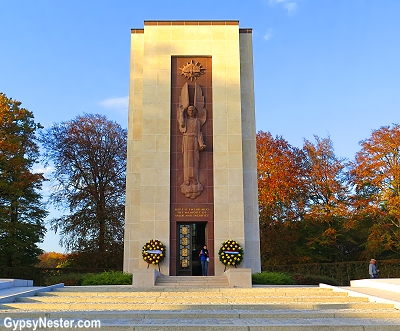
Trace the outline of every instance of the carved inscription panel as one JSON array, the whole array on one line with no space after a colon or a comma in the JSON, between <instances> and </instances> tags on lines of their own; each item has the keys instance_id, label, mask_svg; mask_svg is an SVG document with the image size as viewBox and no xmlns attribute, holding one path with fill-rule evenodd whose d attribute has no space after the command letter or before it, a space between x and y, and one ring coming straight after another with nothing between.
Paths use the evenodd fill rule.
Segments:
<instances>
[{"instance_id":1,"label":"carved inscription panel","mask_svg":"<svg viewBox=\"0 0 400 331\"><path fill-rule=\"evenodd\" d=\"M174 210L174 216L178 219L193 219L204 218L208 219L211 215L209 207L175 207Z\"/></svg>"}]
</instances>

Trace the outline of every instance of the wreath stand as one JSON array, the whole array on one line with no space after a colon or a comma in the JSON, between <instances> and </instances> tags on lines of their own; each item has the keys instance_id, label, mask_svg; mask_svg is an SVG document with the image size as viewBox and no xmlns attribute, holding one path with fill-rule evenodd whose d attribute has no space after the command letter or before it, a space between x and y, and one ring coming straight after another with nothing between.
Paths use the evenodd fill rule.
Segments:
<instances>
[{"instance_id":1,"label":"wreath stand","mask_svg":"<svg viewBox=\"0 0 400 331\"><path fill-rule=\"evenodd\" d=\"M225 266L224 271L225 273L227 265L228 264L223 265ZM235 263L234 267L237 268L237 265Z\"/></svg>"},{"instance_id":2,"label":"wreath stand","mask_svg":"<svg viewBox=\"0 0 400 331\"><path fill-rule=\"evenodd\" d=\"M161 264L157 263L159 273L160 271L161 273L160 269L160 265ZM150 263L148 263L147 268L148 269L149 269ZM151 262L151 264L152 264L152 263Z\"/></svg>"}]
</instances>

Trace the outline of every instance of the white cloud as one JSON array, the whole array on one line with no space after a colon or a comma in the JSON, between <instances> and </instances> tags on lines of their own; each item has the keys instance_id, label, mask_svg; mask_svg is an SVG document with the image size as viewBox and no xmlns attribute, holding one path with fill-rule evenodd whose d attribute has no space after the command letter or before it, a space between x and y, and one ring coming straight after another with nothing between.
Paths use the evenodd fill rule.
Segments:
<instances>
[{"instance_id":1,"label":"white cloud","mask_svg":"<svg viewBox=\"0 0 400 331\"><path fill-rule=\"evenodd\" d=\"M287 3L283 6L287 9L289 15L291 15L295 13L297 9L297 4L294 2L289 2L291 3Z\"/></svg>"},{"instance_id":2,"label":"white cloud","mask_svg":"<svg viewBox=\"0 0 400 331\"><path fill-rule=\"evenodd\" d=\"M271 28L269 28L267 32L264 36L264 40L268 41L269 40L272 38L273 34L273 29Z\"/></svg>"},{"instance_id":3,"label":"white cloud","mask_svg":"<svg viewBox=\"0 0 400 331\"><path fill-rule=\"evenodd\" d=\"M45 176L53 171L53 167L49 166L45 167L43 165L39 164L36 164L32 169L34 173L43 173Z\"/></svg>"},{"instance_id":4,"label":"white cloud","mask_svg":"<svg viewBox=\"0 0 400 331\"><path fill-rule=\"evenodd\" d=\"M117 110L127 110L128 106L128 96L124 96L126 97L109 98L101 101L98 103L103 107L108 109Z\"/></svg>"},{"instance_id":5,"label":"white cloud","mask_svg":"<svg viewBox=\"0 0 400 331\"><path fill-rule=\"evenodd\" d=\"M298 7L297 0L269 0L268 2L270 6L280 5L285 9L287 10L288 14L288 15L292 15L297 11Z\"/></svg>"},{"instance_id":6,"label":"white cloud","mask_svg":"<svg viewBox=\"0 0 400 331\"><path fill-rule=\"evenodd\" d=\"M54 167L52 166L43 166L45 165L38 163L40 164L35 164L32 168L32 172L35 173L39 173L43 174L45 178L49 179L50 174L54 171ZM40 193L46 199L48 198L51 193L52 189L52 185L50 181L45 181L42 183L42 187Z\"/></svg>"}]
</instances>

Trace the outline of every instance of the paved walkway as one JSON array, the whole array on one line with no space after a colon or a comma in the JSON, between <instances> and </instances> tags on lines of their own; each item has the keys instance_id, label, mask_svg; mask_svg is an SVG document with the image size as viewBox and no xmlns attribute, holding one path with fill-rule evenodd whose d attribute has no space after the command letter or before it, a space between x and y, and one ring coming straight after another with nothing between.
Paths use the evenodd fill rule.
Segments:
<instances>
[{"instance_id":1,"label":"paved walkway","mask_svg":"<svg viewBox=\"0 0 400 331\"><path fill-rule=\"evenodd\" d=\"M46 286L33 286L33 281L29 280L13 279L0 279L0 303L9 303L14 302L17 297L26 297L33 296L37 293L42 292L46 292L50 291L54 288L59 288L65 286L62 284L58 284L50 286L44 287Z\"/></svg>"},{"instance_id":2,"label":"paved walkway","mask_svg":"<svg viewBox=\"0 0 400 331\"><path fill-rule=\"evenodd\" d=\"M345 286L339 287L322 284L319 286L326 288L331 288L335 291L343 292L347 292L351 296L356 296L367 297L371 302L386 303L393 303L396 309L400 309L400 279L396 278L397 279L366 279L351 281L351 286Z\"/></svg>"},{"instance_id":3,"label":"paved walkway","mask_svg":"<svg viewBox=\"0 0 400 331\"><path fill-rule=\"evenodd\" d=\"M356 288L352 287L341 287L341 289L343 289L353 295L359 294L367 296L370 300L375 302L379 302L378 299L381 299L380 302L383 302L383 300L387 300L392 302L395 303L397 309L400 309L400 293L393 292L385 290L381 290L373 288L363 287Z\"/></svg>"}]
</instances>

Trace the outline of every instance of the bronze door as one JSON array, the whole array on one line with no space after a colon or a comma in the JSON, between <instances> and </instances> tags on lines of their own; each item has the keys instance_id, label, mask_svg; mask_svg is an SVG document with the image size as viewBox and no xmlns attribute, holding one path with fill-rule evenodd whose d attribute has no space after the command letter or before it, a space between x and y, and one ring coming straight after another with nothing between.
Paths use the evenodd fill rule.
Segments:
<instances>
[{"instance_id":1,"label":"bronze door","mask_svg":"<svg viewBox=\"0 0 400 331\"><path fill-rule=\"evenodd\" d=\"M179 238L179 243L177 246L178 265L177 266L177 275L186 276L201 276L201 265L199 255L200 250L205 243L205 233L206 223L204 222L202 223L179 223L177 228L178 232L177 238Z\"/></svg>"}]
</instances>

